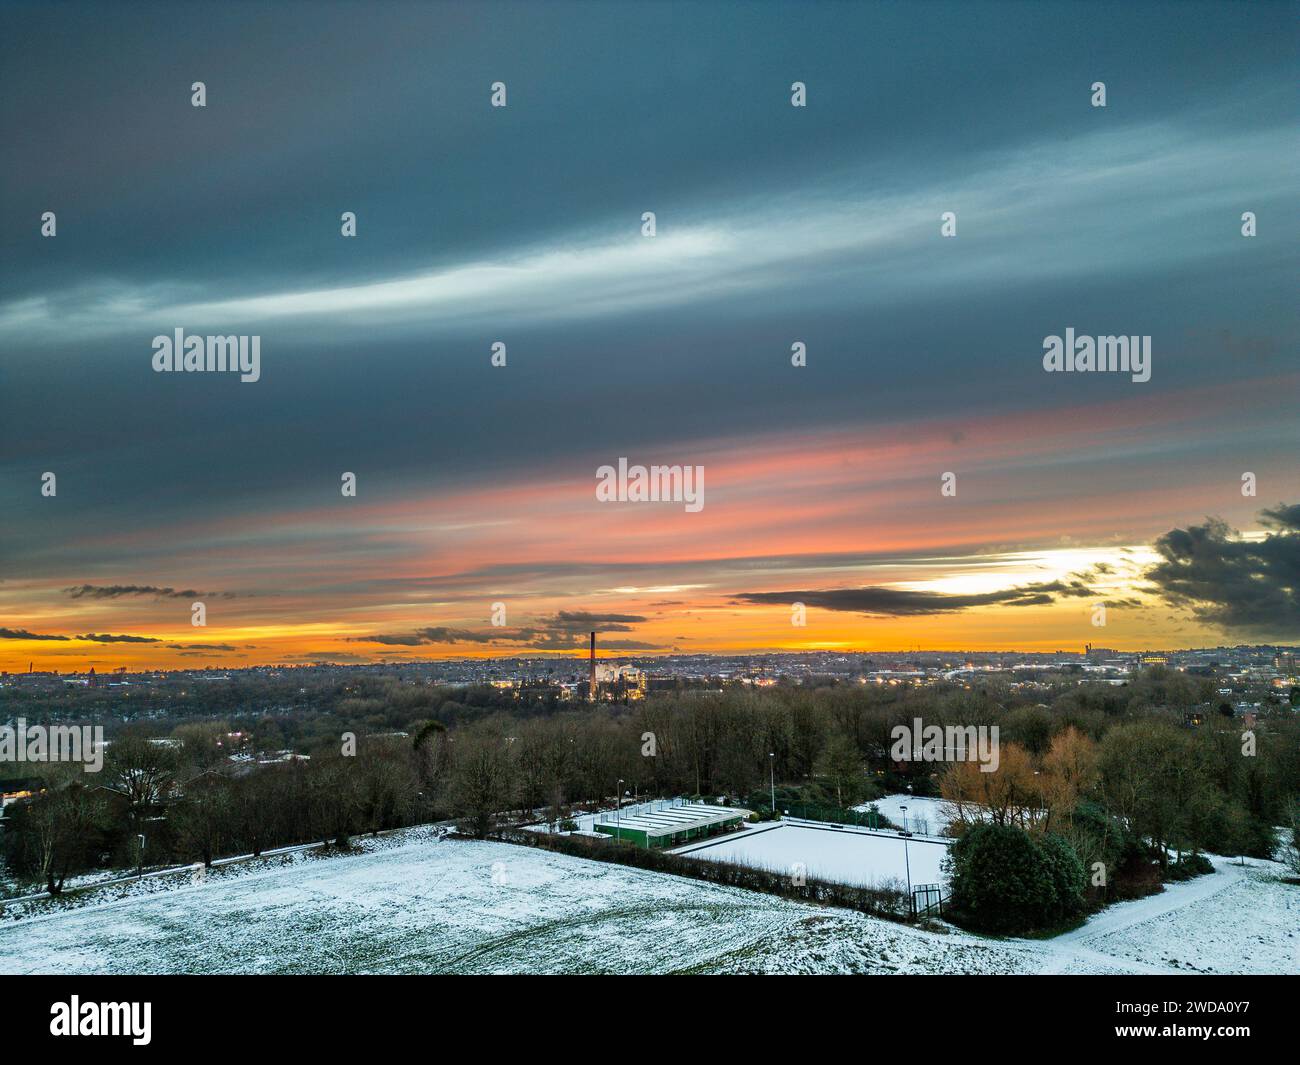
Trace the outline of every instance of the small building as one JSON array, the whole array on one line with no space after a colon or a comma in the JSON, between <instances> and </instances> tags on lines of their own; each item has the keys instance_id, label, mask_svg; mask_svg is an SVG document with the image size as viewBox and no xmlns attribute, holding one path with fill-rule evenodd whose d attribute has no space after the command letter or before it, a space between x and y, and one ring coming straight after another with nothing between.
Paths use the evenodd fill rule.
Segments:
<instances>
[{"instance_id":1,"label":"small building","mask_svg":"<svg viewBox=\"0 0 1300 1065\"><path fill-rule=\"evenodd\" d=\"M593 826L596 831L643 848L666 848L737 828L745 821L748 811L736 808L694 803L646 811L641 809L627 815L610 814Z\"/></svg>"},{"instance_id":2,"label":"small building","mask_svg":"<svg viewBox=\"0 0 1300 1065\"><path fill-rule=\"evenodd\" d=\"M39 778L14 778L0 779L0 809L14 802L31 797L44 790L43 784Z\"/></svg>"}]
</instances>

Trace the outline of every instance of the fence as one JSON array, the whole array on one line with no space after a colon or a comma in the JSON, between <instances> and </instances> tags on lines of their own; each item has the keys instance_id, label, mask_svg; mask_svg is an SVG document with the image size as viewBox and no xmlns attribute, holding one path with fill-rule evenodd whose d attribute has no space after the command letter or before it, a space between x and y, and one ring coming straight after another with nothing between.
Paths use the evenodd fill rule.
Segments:
<instances>
[{"instance_id":1,"label":"fence","mask_svg":"<svg viewBox=\"0 0 1300 1065\"><path fill-rule=\"evenodd\" d=\"M914 917L922 917L932 915L942 915L944 898L941 884L926 884L912 887L912 913Z\"/></svg>"},{"instance_id":2,"label":"fence","mask_svg":"<svg viewBox=\"0 0 1300 1065\"><path fill-rule=\"evenodd\" d=\"M805 803L790 803L786 808L791 816L799 817L806 820L848 825L873 829L893 829L897 828L885 816L874 810L862 811L821 804Z\"/></svg>"}]
</instances>

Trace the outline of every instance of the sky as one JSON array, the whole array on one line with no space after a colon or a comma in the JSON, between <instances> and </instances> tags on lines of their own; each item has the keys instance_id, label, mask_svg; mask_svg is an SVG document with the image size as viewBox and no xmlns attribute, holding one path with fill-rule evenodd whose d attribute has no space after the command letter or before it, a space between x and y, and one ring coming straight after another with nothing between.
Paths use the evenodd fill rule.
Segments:
<instances>
[{"instance_id":1,"label":"sky","mask_svg":"<svg viewBox=\"0 0 1300 1065\"><path fill-rule=\"evenodd\" d=\"M70 670L579 653L593 628L608 654L799 650L1162 648L1300 640L1300 478L1298 474L1296 4L379 3L7 5L0 15L0 412L0 669ZM184 334L260 336L260 377L154 371L154 339ZM598 470L619 462L703 467L703 506L598 499ZM1045 338L1149 335L1151 376L1045 371Z\"/></svg>"}]
</instances>

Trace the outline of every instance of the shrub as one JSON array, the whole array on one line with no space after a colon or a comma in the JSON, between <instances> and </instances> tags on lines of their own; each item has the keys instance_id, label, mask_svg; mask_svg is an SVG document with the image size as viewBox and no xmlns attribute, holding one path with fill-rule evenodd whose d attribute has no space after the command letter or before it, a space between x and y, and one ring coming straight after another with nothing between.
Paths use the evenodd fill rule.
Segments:
<instances>
[{"instance_id":1,"label":"shrub","mask_svg":"<svg viewBox=\"0 0 1300 1065\"><path fill-rule=\"evenodd\" d=\"M1130 837L1126 842L1116 867L1108 872L1111 882L1111 889L1115 899L1124 901L1162 892L1160 867L1148 846Z\"/></svg>"},{"instance_id":2,"label":"shrub","mask_svg":"<svg viewBox=\"0 0 1300 1065\"><path fill-rule=\"evenodd\" d=\"M1093 861L1101 861L1109 868L1118 865L1126 843L1125 833L1121 824L1102 806L1089 800L1080 800L1070 813L1069 820L1072 844L1083 863L1089 864Z\"/></svg>"},{"instance_id":3,"label":"shrub","mask_svg":"<svg viewBox=\"0 0 1300 1065\"><path fill-rule=\"evenodd\" d=\"M1293 874L1300 878L1300 801L1292 804L1291 813L1291 821L1290 844L1284 855L1284 860ZM1300 699L1293 698L1294 703L1300 706ZM1298 689L1292 689L1294 693Z\"/></svg>"},{"instance_id":4,"label":"shrub","mask_svg":"<svg viewBox=\"0 0 1300 1065\"><path fill-rule=\"evenodd\" d=\"M1277 849L1278 840L1276 830L1268 819L1260 817L1248 817L1241 831L1241 841L1238 848L1240 852L1246 856L1268 860L1272 860Z\"/></svg>"},{"instance_id":5,"label":"shrub","mask_svg":"<svg viewBox=\"0 0 1300 1065\"><path fill-rule=\"evenodd\" d=\"M1213 864L1205 855L1186 853L1179 860L1167 867L1165 875L1167 880L1174 881L1185 881L1201 875L1212 873L1214 869Z\"/></svg>"},{"instance_id":6,"label":"shrub","mask_svg":"<svg viewBox=\"0 0 1300 1065\"><path fill-rule=\"evenodd\" d=\"M1056 916L1058 921L1076 918L1083 912L1086 877L1083 865L1074 849L1064 837L1049 832L1038 841L1049 868L1056 897L1055 904Z\"/></svg>"},{"instance_id":7,"label":"shrub","mask_svg":"<svg viewBox=\"0 0 1300 1065\"><path fill-rule=\"evenodd\" d=\"M948 859L952 882L952 912L955 921L976 930L1000 934L1021 934L1060 923L1063 907L1082 892L1082 867L1064 839L1050 845L1050 852L1019 827L981 823L972 827L951 848Z\"/></svg>"}]
</instances>

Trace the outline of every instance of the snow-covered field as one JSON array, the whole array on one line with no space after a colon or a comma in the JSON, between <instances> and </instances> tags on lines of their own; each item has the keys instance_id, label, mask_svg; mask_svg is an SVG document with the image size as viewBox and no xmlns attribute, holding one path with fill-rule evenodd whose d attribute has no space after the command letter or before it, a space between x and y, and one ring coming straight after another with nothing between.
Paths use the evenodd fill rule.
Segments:
<instances>
[{"instance_id":1,"label":"snow-covered field","mask_svg":"<svg viewBox=\"0 0 1300 1065\"><path fill-rule=\"evenodd\" d=\"M1006 972L1023 970L1023 949L958 934L942 936L844 911L805 905L761 894L499 843L435 840L414 830L408 843L353 856L225 867L196 885L181 876L171 891L149 890L99 902L97 893L80 896L82 906L0 922L0 973L353 972L418 973L555 972Z\"/></svg>"},{"instance_id":2,"label":"snow-covered field","mask_svg":"<svg viewBox=\"0 0 1300 1065\"><path fill-rule=\"evenodd\" d=\"M943 799L919 797L902 794L892 794L877 801L853 807L860 812L867 812L873 805L893 824L903 828L905 820L907 829L919 835L942 836L947 826L954 818L954 812L950 804ZM907 807L906 814L901 808Z\"/></svg>"},{"instance_id":3,"label":"snow-covered field","mask_svg":"<svg viewBox=\"0 0 1300 1065\"><path fill-rule=\"evenodd\" d=\"M712 842L706 842L680 849L676 852L700 860L735 863L780 873L791 873L801 865L808 878L859 886L882 886L888 882L906 883L910 864L910 880L913 885L937 883L944 879L940 864L948 849L945 843L919 839L906 840L896 834L814 827L785 821L775 827L749 830Z\"/></svg>"},{"instance_id":4,"label":"snow-covered field","mask_svg":"<svg viewBox=\"0 0 1300 1065\"><path fill-rule=\"evenodd\" d=\"M1110 907L1078 929L1042 944L1050 959L1044 972L1085 973L1110 965L1111 971L1128 973L1169 972L1229 974L1300 974L1300 887L1282 881L1286 869L1279 863L1248 859L1244 868L1234 859L1212 857L1216 872L1187 882L1168 885L1163 893Z\"/></svg>"},{"instance_id":5,"label":"snow-covered field","mask_svg":"<svg viewBox=\"0 0 1300 1065\"><path fill-rule=\"evenodd\" d=\"M1274 863L1253 863L1245 869L1222 863L1216 875L1172 887L1163 895L1111 908L1071 935L1048 942L983 939L953 930L933 933L845 911L506 844L442 840L425 828L360 843L360 853L325 858L302 854L224 867L193 883L186 874L78 895L55 908L44 902L10 906L0 918L0 973L238 973L733 972L1022 973L1053 972L1294 972L1300 969L1300 889L1281 882Z\"/></svg>"}]
</instances>

